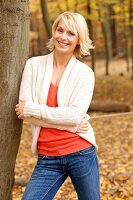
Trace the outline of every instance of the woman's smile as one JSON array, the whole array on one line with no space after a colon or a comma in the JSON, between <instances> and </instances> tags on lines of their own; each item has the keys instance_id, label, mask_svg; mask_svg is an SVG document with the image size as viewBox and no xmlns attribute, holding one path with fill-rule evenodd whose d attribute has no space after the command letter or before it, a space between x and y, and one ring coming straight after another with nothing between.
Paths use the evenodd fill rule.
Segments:
<instances>
[{"instance_id":1,"label":"woman's smile","mask_svg":"<svg viewBox=\"0 0 133 200\"><path fill-rule=\"evenodd\" d=\"M59 45L63 47L64 47L68 46L68 43L65 43L61 41L58 41Z\"/></svg>"}]
</instances>

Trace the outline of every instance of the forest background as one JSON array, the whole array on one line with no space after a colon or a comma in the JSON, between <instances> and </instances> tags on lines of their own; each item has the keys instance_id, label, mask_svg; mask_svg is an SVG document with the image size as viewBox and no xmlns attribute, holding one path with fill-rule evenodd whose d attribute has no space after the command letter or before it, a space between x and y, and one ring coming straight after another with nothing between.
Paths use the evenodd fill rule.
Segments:
<instances>
[{"instance_id":1,"label":"forest background","mask_svg":"<svg viewBox=\"0 0 133 200\"><path fill-rule=\"evenodd\" d=\"M133 200L133 167L132 163L133 155L133 122L132 124L133 117L132 113L133 109L133 29L133 1L131 0L74 0L30 0L30 17L29 48L29 57L47 54L46 44L51 35L51 26L55 18L61 13L67 10L81 13L85 18L89 27L90 37L92 40L95 47L91 52L91 56L85 57L81 60L89 65L95 73L96 81L93 100L88 111L91 117L91 121L90 122L94 128L98 145L99 146L98 153L100 168L101 200ZM37 159L32 156L30 148L31 148L31 135L29 125L24 124L22 134L19 151L17 157L15 171L15 178L13 190L13 200L20 200L25 189L28 179L29 179ZM69 178L56 194L55 200L77 200L77 197ZM3 196L2 200L9 200L8 196L4 190L4 185L1 180L0 185L0 197ZM8 121L6 115L1 124L5 122L6 128L1 131L0 138L2 138L3 130L5 131L5 134L9 136L7 133ZM5 153L3 148L0 153L6 161L4 162L5 166L9 159L9 165L12 164L8 156L8 160L4 158ZM6 171L0 170L0 176L6 180ZM17 45L23 50L25 43ZM8 178L6 183L9 188L10 186L10 181ZM0 141L2 142L9 141L6 137ZM11 147L18 145L19 142L14 142ZM8 12L14 13L13 9L8 8ZM14 116L12 116L12 120L16 120ZM16 138L12 133L12 139ZM23 0L20 2L29 2L24 0ZM20 73L20 68L16 71ZM0 89L4 88L4 84ZM25 31L22 28L21 32ZM13 150L10 154L13 155Z\"/></svg>"}]
</instances>

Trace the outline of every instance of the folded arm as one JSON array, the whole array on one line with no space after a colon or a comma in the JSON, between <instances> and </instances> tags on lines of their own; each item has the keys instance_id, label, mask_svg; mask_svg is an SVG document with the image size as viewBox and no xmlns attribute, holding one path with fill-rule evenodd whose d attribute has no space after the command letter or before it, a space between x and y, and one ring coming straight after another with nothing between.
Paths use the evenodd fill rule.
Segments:
<instances>
[{"instance_id":1,"label":"folded arm","mask_svg":"<svg viewBox=\"0 0 133 200\"><path fill-rule=\"evenodd\" d=\"M48 107L47 105L34 103L32 99L32 71L31 66L28 66L30 62L27 62L23 75L21 84L20 93L20 98L23 102L24 100L23 111L23 116L22 116L18 114L18 116L19 116L25 120L31 122L29 123L41 126L40 125L44 127L55 128L57 128L63 130L73 129L75 133L78 128L80 123L84 120L85 114L87 111L92 97L94 85L94 76L92 72L87 74L87 75L83 74L82 80L79 80L76 85L69 103L69 106L65 107ZM27 91L25 96L23 93L25 94L25 91ZM19 107L20 105L21 104L16 105Z\"/></svg>"}]
</instances>

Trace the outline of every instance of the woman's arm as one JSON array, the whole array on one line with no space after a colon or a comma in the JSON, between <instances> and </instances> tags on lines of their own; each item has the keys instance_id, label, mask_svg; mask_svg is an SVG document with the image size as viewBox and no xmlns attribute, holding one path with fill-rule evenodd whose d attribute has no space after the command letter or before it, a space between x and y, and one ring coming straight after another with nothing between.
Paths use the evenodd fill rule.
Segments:
<instances>
[{"instance_id":1,"label":"woman's arm","mask_svg":"<svg viewBox=\"0 0 133 200\"><path fill-rule=\"evenodd\" d=\"M63 125L59 125L55 124L45 123L44 120L39 119L37 118L31 117L23 118L23 110L25 102L20 100L19 102L20 103L16 105L16 110L15 108L16 114L17 114L19 119L23 119L24 121L29 123L35 125L47 128L54 128L62 130L66 130L74 133L76 132L77 133L84 133L88 130L90 126L89 125L89 121L90 117L87 113L85 116L85 117L78 126L66 125L67 124Z\"/></svg>"},{"instance_id":2,"label":"woman's arm","mask_svg":"<svg viewBox=\"0 0 133 200\"><path fill-rule=\"evenodd\" d=\"M29 123L35 125L47 128L55 128L60 130L64 130L75 133L86 133L89 129L90 128L89 123L89 118L90 118L86 113L85 119L81 121L83 122L79 123L81 124L77 126L62 125L50 124L46 123L42 120L35 118L31 118L29 117L24 119L24 121Z\"/></svg>"},{"instance_id":3,"label":"woman's arm","mask_svg":"<svg viewBox=\"0 0 133 200\"><path fill-rule=\"evenodd\" d=\"M75 86L72 97L71 98L69 104L69 106L65 107L48 107L47 105L34 103L33 101L26 101L23 112L24 116L24 118L27 117L31 117L36 118L42 120L46 123L51 124L75 126L79 125L84 118L85 114L87 111L91 101L93 93L94 85L94 74L91 70L87 69L89 70L83 70L80 74L80 78Z\"/></svg>"}]
</instances>

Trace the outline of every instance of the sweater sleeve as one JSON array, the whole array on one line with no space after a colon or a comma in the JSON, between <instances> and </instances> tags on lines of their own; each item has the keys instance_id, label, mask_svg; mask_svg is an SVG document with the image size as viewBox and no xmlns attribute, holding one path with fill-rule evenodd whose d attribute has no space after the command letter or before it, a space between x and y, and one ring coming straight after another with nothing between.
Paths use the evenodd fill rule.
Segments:
<instances>
[{"instance_id":1,"label":"sweater sleeve","mask_svg":"<svg viewBox=\"0 0 133 200\"><path fill-rule=\"evenodd\" d=\"M21 82L20 86L19 95L19 99L25 101L32 101L32 88L33 78L32 71L31 58L27 60L24 68Z\"/></svg>"},{"instance_id":2,"label":"sweater sleeve","mask_svg":"<svg viewBox=\"0 0 133 200\"><path fill-rule=\"evenodd\" d=\"M77 131L78 126L66 125L67 124L63 125L62 124L58 125L58 124L45 123L44 120L33 117L26 117L25 116L24 121L29 123L33 125L36 125L41 127L50 128L54 128L62 130L64 130L74 133L78 132ZM90 116L87 114L85 116L85 120L88 120L88 124L89 122Z\"/></svg>"},{"instance_id":3,"label":"sweater sleeve","mask_svg":"<svg viewBox=\"0 0 133 200\"><path fill-rule=\"evenodd\" d=\"M50 124L76 126L80 124L86 113L89 107L92 98L94 86L94 74L92 70L90 69L86 69L88 70L82 70L80 74L79 78L76 84L71 98L68 106L64 107L49 107L46 105L42 104L38 104L31 101L26 102L25 106L24 107L24 117L34 117L42 120L46 123Z\"/></svg>"}]
</instances>

